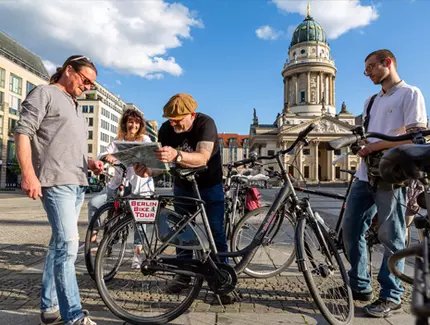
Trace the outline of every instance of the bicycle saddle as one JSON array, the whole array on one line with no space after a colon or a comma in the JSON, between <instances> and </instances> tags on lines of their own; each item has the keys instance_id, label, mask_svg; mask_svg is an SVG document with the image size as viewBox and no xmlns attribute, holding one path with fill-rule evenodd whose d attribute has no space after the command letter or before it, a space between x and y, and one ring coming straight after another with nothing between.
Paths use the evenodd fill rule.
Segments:
<instances>
[{"instance_id":1,"label":"bicycle saddle","mask_svg":"<svg viewBox=\"0 0 430 325\"><path fill-rule=\"evenodd\" d=\"M202 167L192 168L171 168L171 170L172 174L176 175L182 178L185 178L191 175L195 175L204 172L206 169L207 171L207 166L200 166Z\"/></svg>"},{"instance_id":2,"label":"bicycle saddle","mask_svg":"<svg viewBox=\"0 0 430 325\"><path fill-rule=\"evenodd\" d=\"M422 172L430 172L430 145L404 144L386 151L381 159L379 166L379 170L382 178L387 182L395 184L396 183L400 183L408 179L417 179L422 177Z\"/></svg>"}]
</instances>

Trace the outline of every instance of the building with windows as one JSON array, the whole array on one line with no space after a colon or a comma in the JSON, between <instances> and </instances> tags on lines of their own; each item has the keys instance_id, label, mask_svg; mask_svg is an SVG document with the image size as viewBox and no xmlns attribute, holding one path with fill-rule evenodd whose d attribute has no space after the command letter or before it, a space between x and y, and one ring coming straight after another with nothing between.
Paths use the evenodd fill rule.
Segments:
<instances>
[{"instance_id":1,"label":"building with windows","mask_svg":"<svg viewBox=\"0 0 430 325\"><path fill-rule=\"evenodd\" d=\"M157 142L158 140L158 124L156 120L145 120L146 124L146 128L147 134L150 138L152 142Z\"/></svg>"},{"instance_id":2,"label":"building with windows","mask_svg":"<svg viewBox=\"0 0 430 325\"><path fill-rule=\"evenodd\" d=\"M334 151L329 150L328 144L330 140L351 134L350 130L356 125L355 117L347 111L346 103L342 103L340 111L336 113L335 92L335 86L336 68L324 30L310 15L309 5L307 15L302 23L298 25L293 34L288 53L288 57L281 72L284 86L283 99L284 104L282 110L271 124L260 124L255 108L252 124L250 128L250 150L256 151L261 155L268 155L278 150L288 148L294 141L300 132L313 122L317 127L309 134L310 144L296 154L286 155L284 163L289 172L296 177L303 177L310 182L326 182L346 181L350 175L341 174L340 169L356 169L359 159L355 156L347 154L348 148Z\"/></svg>"},{"instance_id":3,"label":"building with windows","mask_svg":"<svg viewBox=\"0 0 430 325\"><path fill-rule=\"evenodd\" d=\"M239 160L246 159L249 155L249 135L241 135L233 133L219 133L218 136L219 142L218 142L220 149L222 160L222 164L225 164Z\"/></svg>"},{"instance_id":4,"label":"building with windows","mask_svg":"<svg viewBox=\"0 0 430 325\"><path fill-rule=\"evenodd\" d=\"M0 188L11 187L16 187L20 184L19 169L15 155L15 145L13 131L19 116L19 111L21 103L29 92L37 85L48 83L49 77L48 73L40 57L26 49L11 38L7 34L0 32Z\"/></svg>"},{"instance_id":5,"label":"building with windows","mask_svg":"<svg viewBox=\"0 0 430 325\"><path fill-rule=\"evenodd\" d=\"M78 99L79 106L84 114L88 124L88 156L91 158L96 159L99 154L105 151L108 144L116 138L119 121L123 111L128 106L120 97L115 95L98 83L96 83L96 89L87 91L81 95Z\"/></svg>"},{"instance_id":6,"label":"building with windows","mask_svg":"<svg viewBox=\"0 0 430 325\"><path fill-rule=\"evenodd\" d=\"M11 187L18 187L20 183L20 171L15 156L15 144L13 134L13 130L18 119L20 106L26 96L35 86L49 83L49 75L40 57L26 49L6 34L0 32L0 188ZM80 109L83 111L88 123L88 147L89 157L96 158L100 152L104 152L108 144L116 138L119 121L124 109L130 107L140 109L133 104L127 103L97 82L96 89L84 93L78 100ZM146 124L147 133L154 142L157 138L157 122L149 120Z\"/></svg>"}]
</instances>

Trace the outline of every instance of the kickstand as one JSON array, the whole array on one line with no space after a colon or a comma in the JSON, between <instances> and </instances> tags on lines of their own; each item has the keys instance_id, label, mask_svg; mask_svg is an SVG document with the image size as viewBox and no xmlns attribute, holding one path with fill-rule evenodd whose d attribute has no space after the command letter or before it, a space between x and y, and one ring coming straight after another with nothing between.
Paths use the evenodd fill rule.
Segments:
<instances>
[{"instance_id":1,"label":"kickstand","mask_svg":"<svg viewBox=\"0 0 430 325\"><path fill-rule=\"evenodd\" d=\"M215 294L215 296L217 300L219 305L222 306L222 307L225 312L225 306L223 305L219 294Z\"/></svg>"},{"instance_id":2,"label":"kickstand","mask_svg":"<svg viewBox=\"0 0 430 325\"><path fill-rule=\"evenodd\" d=\"M240 302L241 301L243 297L242 294L240 294L237 290L233 290L232 293L234 297L236 302Z\"/></svg>"}]
</instances>

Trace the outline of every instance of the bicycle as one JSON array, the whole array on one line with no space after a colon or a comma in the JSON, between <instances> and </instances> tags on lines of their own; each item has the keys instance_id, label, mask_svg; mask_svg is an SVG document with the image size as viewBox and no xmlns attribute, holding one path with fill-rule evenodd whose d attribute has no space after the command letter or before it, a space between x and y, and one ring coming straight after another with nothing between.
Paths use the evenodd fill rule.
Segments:
<instances>
[{"instance_id":1,"label":"bicycle","mask_svg":"<svg viewBox=\"0 0 430 325\"><path fill-rule=\"evenodd\" d=\"M280 274L294 262L295 258L295 251L294 236L296 223L292 216L288 213L284 204L278 210L276 219L273 223L273 229L269 231L270 237L261 244L255 251L251 259L244 268L235 271L243 272L251 277L258 278L268 278ZM269 210L270 206L264 206L248 212L241 217L235 226L230 245L232 251L239 251L249 245L252 241ZM256 156L233 163L237 167L251 163L255 163L257 159L261 160L264 158ZM241 257L234 257L233 260L237 264L241 261ZM278 175L282 180L282 175Z\"/></svg>"},{"instance_id":2,"label":"bicycle","mask_svg":"<svg viewBox=\"0 0 430 325\"><path fill-rule=\"evenodd\" d=\"M360 125L352 130L352 135L333 140L329 143L332 149L339 149L354 144L358 145L358 142L367 138L375 137L381 139L397 139L396 137L388 136L378 133L365 133L363 128ZM333 195L329 193L324 193L320 191L304 190L305 193L320 195L337 199L343 199L343 205L335 228L337 234L336 238L340 248L343 248L341 232L341 224L343 217L346 201L351 186L354 178L351 178L345 196ZM376 218L377 214L375 209L374 216L370 219L373 219L366 234L366 239L368 247L368 252L371 253L373 246L380 243L378 236L378 226ZM412 228L414 217L406 223L406 241L405 246L408 247L412 244ZM411 135L417 137L417 139L413 141L424 142L423 138L418 134ZM341 169L342 172L349 172L352 177L353 173L354 172ZM422 238L422 235L419 231L419 242ZM420 215L419 213L414 211L414 215ZM369 254L370 258L370 265L371 263L371 254ZM388 140L391 141L400 141L398 140ZM409 207L407 203L406 208ZM407 139L411 138L406 137Z\"/></svg>"},{"instance_id":3,"label":"bicycle","mask_svg":"<svg viewBox=\"0 0 430 325\"><path fill-rule=\"evenodd\" d=\"M430 202L430 166L429 162L430 152L428 145L421 145L403 145L395 148L385 153L381 160L380 166L382 176L388 181L397 183L409 179L420 179L424 185L425 189L424 193L425 201L421 203L421 208L427 209L427 216L417 217L414 220L416 228L423 230L423 237L421 243L396 252L389 258L388 263L389 270L403 281L413 285L411 309L416 318L416 325L428 324L428 320L430 316L430 268L429 263L430 257L429 253L430 237L430 213L427 208ZM398 265L400 260L409 257L415 257L415 266L413 279L398 270ZM405 164L403 159L407 159Z\"/></svg>"},{"instance_id":4,"label":"bicycle","mask_svg":"<svg viewBox=\"0 0 430 325\"><path fill-rule=\"evenodd\" d=\"M329 228L329 232L339 251L344 254L347 260L349 261L343 242L342 229L342 223L346 208L346 202L354 180L355 171L352 170L340 169L340 171L351 175L344 195L322 191L309 189L301 187L295 187L296 191L308 194L340 200L342 201L338 217L334 229ZM380 243L378 236L378 227L376 215L376 207L366 212L372 215L371 220L373 221L368 225L368 229L365 235L367 245L367 249L369 257L369 274L372 275L372 254L374 246ZM323 218L318 215L321 219L321 223L325 223Z\"/></svg>"},{"instance_id":5,"label":"bicycle","mask_svg":"<svg viewBox=\"0 0 430 325\"><path fill-rule=\"evenodd\" d=\"M120 185L116 190L114 199L107 202L98 209L90 221L86 232L84 248L84 252L85 262L88 273L94 281L95 279L94 273L95 257L95 253L101 240L107 231L113 227L119 220L125 217L125 211L124 206L119 199L129 194L130 190L127 179L127 168L121 163L115 163L111 165L120 171L122 176ZM118 251L117 264L112 266L111 271L105 273L105 280L108 281L114 276L124 256L125 246L125 241L122 241L122 248Z\"/></svg>"},{"instance_id":6,"label":"bicycle","mask_svg":"<svg viewBox=\"0 0 430 325\"><path fill-rule=\"evenodd\" d=\"M240 219L245 213L245 199L249 181L247 177L239 174L233 174L234 168L244 165L241 160L240 162L234 162L223 165L227 168L227 174L224 182L225 202L225 214L224 227L227 241L231 241L234 229L238 219Z\"/></svg>"},{"instance_id":7,"label":"bicycle","mask_svg":"<svg viewBox=\"0 0 430 325\"><path fill-rule=\"evenodd\" d=\"M297 222L295 237L297 245L297 261L317 305L326 319L333 324L349 324L353 316L352 295L343 263L333 242L326 231L316 219L308 199L298 200L288 175L282 166L282 173L285 178L284 186L278 194L250 245L240 251L223 253L217 252L204 208L204 203L199 197L195 176L199 169L178 171L179 175L191 181L197 198L166 196L159 196L151 200L139 200L128 204L129 208L138 204L151 205L155 210L146 222L154 224L155 230L150 238L146 238L145 255L140 272L133 272L126 268L119 268L114 278L108 282L104 280L104 268L110 269L106 252L116 248L117 239L129 236L131 228L143 226L141 222L129 215L113 227L103 238L96 256L96 281L98 290L104 302L115 315L133 324L162 324L175 318L185 311L199 294L203 281L206 280L210 289L216 294L225 294L234 291L237 281L235 269L230 265L219 263L220 257L243 257L235 268L240 270L251 260L256 249L276 232L279 224L274 224L279 209L285 206ZM265 158L275 159L281 164L280 156L292 151L297 144L306 141L306 136L316 125L311 125L299 134L295 142L287 149ZM169 294L166 290L166 283L178 274L186 276L188 280L181 284L184 290L179 293ZM194 251L194 258L185 260L176 256L173 247L187 248ZM175 211L173 207L179 200L181 204L190 204L195 206L195 212ZM136 301L130 301L128 292L140 295ZM336 292L330 293L333 287L342 287ZM202 220L202 226L195 221L199 216ZM142 236L147 237L147 233L143 232Z\"/></svg>"},{"instance_id":8,"label":"bicycle","mask_svg":"<svg viewBox=\"0 0 430 325\"><path fill-rule=\"evenodd\" d=\"M388 267L391 273L406 282L413 285L411 310L416 317L416 324L428 324L428 319L430 316L430 271L429 262L430 258L429 254L430 232L430 213L426 206L430 206L430 190L429 179L430 166L429 162L430 154L430 146L424 145L425 141L424 137L430 135L430 130L426 130L398 136L388 136L378 133L365 133L361 130L352 135L336 140L336 142L330 144L337 149L357 141L362 138L368 138L372 137L388 141L397 141L412 140L413 144L406 144L395 147L385 152L380 161L379 168L382 178L386 181L393 184L400 184L409 179L419 179L424 185L425 189L424 194L425 200L417 200L420 204L421 208L427 208L427 216L416 216L414 220L415 228L423 230L422 243L408 247L393 253L388 260ZM415 266L414 279L406 275L398 269L400 260L410 256L415 256Z\"/></svg>"},{"instance_id":9,"label":"bicycle","mask_svg":"<svg viewBox=\"0 0 430 325\"><path fill-rule=\"evenodd\" d=\"M255 158L257 155L254 151L249 154L254 158L248 158L222 165L228 170L224 181L225 203L225 216L224 225L227 241L231 242L234 230L238 220L240 220L247 213L246 198L249 190L253 188L258 188L258 184L253 184L257 179L253 176L245 176L237 172L237 168L242 166L246 168L248 166L252 168L257 165Z\"/></svg>"}]
</instances>

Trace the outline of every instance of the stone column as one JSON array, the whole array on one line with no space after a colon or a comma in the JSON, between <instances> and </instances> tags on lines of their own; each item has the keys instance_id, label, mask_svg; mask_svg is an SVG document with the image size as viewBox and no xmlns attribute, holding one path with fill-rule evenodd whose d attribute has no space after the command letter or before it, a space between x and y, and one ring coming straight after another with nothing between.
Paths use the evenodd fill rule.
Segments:
<instances>
[{"instance_id":1,"label":"stone column","mask_svg":"<svg viewBox=\"0 0 430 325\"><path fill-rule=\"evenodd\" d=\"M332 181L334 180L335 172L335 166L332 165L334 155L334 151L330 150L327 150L327 161L328 175L327 175L329 180Z\"/></svg>"},{"instance_id":2,"label":"stone column","mask_svg":"<svg viewBox=\"0 0 430 325\"><path fill-rule=\"evenodd\" d=\"M330 99L329 98L329 88L328 75L325 75L324 80L324 96L326 103L327 106L328 104Z\"/></svg>"},{"instance_id":3,"label":"stone column","mask_svg":"<svg viewBox=\"0 0 430 325\"><path fill-rule=\"evenodd\" d=\"M299 103L298 92L298 77L299 76L295 75L294 81L295 83L295 87L294 87L295 92L294 96L295 100L295 103L296 107L298 103Z\"/></svg>"},{"instance_id":4,"label":"stone column","mask_svg":"<svg viewBox=\"0 0 430 325\"><path fill-rule=\"evenodd\" d=\"M336 104L335 101L335 97L336 99L335 94L335 77L333 74L332 79L332 88L333 104L334 108Z\"/></svg>"},{"instance_id":5,"label":"stone column","mask_svg":"<svg viewBox=\"0 0 430 325\"><path fill-rule=\"evenodd\" d=\"M288 79L286 76L284 79L284 104L288 102L289 101L288 96Z\"/></svg>"},{"instance_id":6,"label":"stone column","mask_svg":"<svg viewBox=\"0 0 430 325\"><path fill-rule=\"evenodd\" d=\"M329 75L328 79L330 87L329 85L329 91L330 105L333 105L333 80L332 75Z\"/></svg>"},{"instance_id":7,"label":"stone column","mask_svg":"<svg viewBox=\"0 0 430 325\"><path fill-rule=\"evenodd\" d=\"M321 91L322 87L321 86L322 74L320 71L317 76L317 91L316 89L317 93L316 100L317 104L320 103L321 99Z\"/></svg>"},{"instance_id":8,"label":"stone column","mask_svg":"<svg viewBox=\"0 0 430 325\"><path fill-rule=\"evenodd\" d=\"M309 103L311 102L310 93L310 73L308 70L307 75L307 87L305 101Z\"/></svg>"},{"instance_id":9,"label":"stone column","mask_svg":"<svg viewBox=\"0 0 430 325\"><path fill-rule=\"evenodd\" d=\"M303 152L304 151L300 150L298 158L298 168L300 172L300 175L303 175Z\"/></svg>"},{"instance_id":10,"label":"stone column","mask_svg":"<svg viewBox=\"0 0 430 325\"><path fill-rule=\"evenodd\" d=\"M319 141L318 139L314 141L314 148L315 160L314 158L315 164L314 169L315 177L315 181L318 182L319 180L319 175L318 170L319 160L318 153L319 145Z\"/></svg>"}]
</instances>

